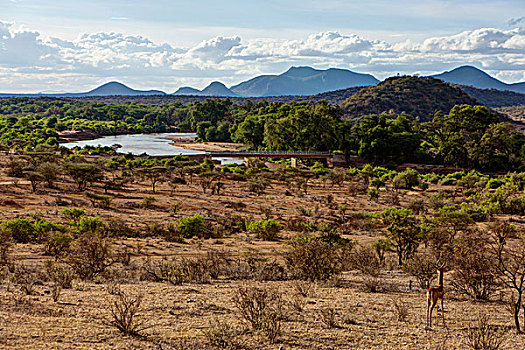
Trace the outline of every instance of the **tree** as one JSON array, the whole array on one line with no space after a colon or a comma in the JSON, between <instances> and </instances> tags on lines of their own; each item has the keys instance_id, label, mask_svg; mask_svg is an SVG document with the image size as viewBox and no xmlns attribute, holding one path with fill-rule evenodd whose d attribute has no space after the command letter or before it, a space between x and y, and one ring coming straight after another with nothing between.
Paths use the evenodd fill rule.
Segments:
<instances>
[{"instance_id":1,"label":"tree","mask_svg":"<svg viewBox=\"0 0 525 350\"><path fill-rule=\"evenodd\" d=\"M155 166L157 167L144 168L140 168L135 170L135 171L139 177L147 179L151 182L152 188L152 192L155 193L155 189L156 183L160 181L167 175L168 171L166 167L165 167Z\"/></svg>"},{"instance_id":2,"label":"tree","mask_svg":"<svg viewBox=\"0 0 525 350\"><path fill-rule=\"evenodd\" d=\"M469 155L477 164L480 168L490 170L498 170L502 169L507 170L518 168L521 163L520 152L525 148L525 136L514 128L511 124L505 123L497 123L490 126L483 135L479 143L475 143L469 150Z\"/></svg>"},{"instance_id":3,"label":"tree","mask_svg":"<svg viewBox=\"0 0 525 350\"><path fill-rule=\"evenodd\" d=\"M438 155L442 157L445 163L457 166L473 166L473 159L469 158L469 150L477 145L490 125L498 121L498 115L484 106L457 105L453 108L448 115L444 116L437 113L430 125L434 135L437 140L439 145L437 150Z\"/></svg>"},{"instance_id":4,"label":"tree","mask_svg":"<svg viewBox=\"0 0 525 350\"><path fill-rule=\"evenodd\" d=\"M387 224L387 237L391 242L398 256L399 265L403 265L404 261L412 256L416 251L423 238L422 232L410 210L407 209L387 208L382 214L383 221Z\"/></svg>"},{"instance_id":5,"label":"tree","mask_svg":"<svg viewBox=\"0 0 525 350\"><path fill-rule=\"evenodd\" d=\"M59 167L56 163L46 162L41 164L37 167L37 171L42 175L43 179L47 182L47 186L51 188L53 187L54 183L54 181L56 181L59 171Z\"/></svg>"},{"instance_id":6,"label":"tree","mask_svg":"<svg viewBox=\"0 0 525 350\"><path fill-rule=\"evenodd\" d=\"M509 289L516 293L512 301L513 305L513 313L515 326L518 333L521 333L519 318L520 311L523 301L523 294L525 290L525 237L520 234L516 240L510 240L510 230L493 230L493 247L497 263L496 269L501 282Z\"/></svg>"},{"instance_id":7,"label":"tree","mask_svg":"<svg viewBox=\"0 0 525 350\"><path fill-rule=\"evenodd\" d=\"M35 171L25 171L24 173L24 177L29 180L32 188L32 192L35 192L39 183L40 183L44 180L43 176L39 173Z\"/></svg>"},{"instance_id":8,"label":"tree","mask_svg":"<svg viewBox=\"0 0 525 350\"><path fill-rule=\"evenodd\" d=\"M264 136L264 130L266 119L269 117L266 115L249 115L238 125L235 131L232 135L232 140L235 142L243 143L247 145L253 149L258 149L263 146Z\"/></svg>"},{"instance_id":9,"label":"tree","mask_svg":"<svg viewBox=\"0 0 525 350\"><path fill-rule=\"evenodd\" d=\"M64 163L64 167L69 175L77 184L79 192L80 191L85 189L89 183L99 181L103 178L103 174L101 169L97 165L89 163L84 163L68 162Z\"/></svg>"}]
</instances>

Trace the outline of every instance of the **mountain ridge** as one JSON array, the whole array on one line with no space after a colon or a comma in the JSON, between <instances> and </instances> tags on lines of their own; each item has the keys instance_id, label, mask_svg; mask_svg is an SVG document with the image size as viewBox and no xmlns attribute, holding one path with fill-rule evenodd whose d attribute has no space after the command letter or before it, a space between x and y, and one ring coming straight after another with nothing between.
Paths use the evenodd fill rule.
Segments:
<instances>
[{"instance_id":1,"label":"mountain ridge","mask_svg":"<svg viewBox=\"0 0 525 350\"><path fill-rule=\"evenodd\" d=\"M525 82L509 84L503 82L491 76L482 70L470 65L464 65L439 74L433 75L431 77L439 79L449 83L471 86L478 88L487 89L506 90L521 93L525 93Z\"/></svg>"},{"instance_id":2,"label":"mountain ridge","mask_svg":"<svg viewBox=\"0 0 525 350\"><path fill-rule=\"evenodd\" d=\"M286 71L277 75L260 75L227 88L222 82L214 81L202 90L189 87L181 87L170 95L181 96L238 97L255 98L289 96L313 96L325 93L364 86L375 86L380 82L370 74L357 73L346 69L332 68L321 70L306 66L292 66ZM507 84L491 76L485 72L473 66L461 66L452 70L429 76L446 82L479 89L494 89L500 91L508 91L516 93L525 93L525 82ZM19 93L0 93L0 97L77 97L75 98L102 96L131 96L168 95L164 92L159 90L135 90L119 82L111 81L86 92L74 93L63 92Z\"/></svg>"},{"instance_id":3,"label":"mountain ridge","mask_svg":"<svg viewBox=\"0 0 525 350\"><path fill-rule=\"evenodd\" d=\"M310 95L359 86L366 86L375 85L380 82L376 78L369 74L358 73L345 69L331 68L324 70L318 70L311 67L296 67L292 66L288 71L278 75L261 75L235 85L229 88L238 95L249 97L258 97L279 96L294 95L298 96L303 95Z\"/></svg>"}]
</instances>

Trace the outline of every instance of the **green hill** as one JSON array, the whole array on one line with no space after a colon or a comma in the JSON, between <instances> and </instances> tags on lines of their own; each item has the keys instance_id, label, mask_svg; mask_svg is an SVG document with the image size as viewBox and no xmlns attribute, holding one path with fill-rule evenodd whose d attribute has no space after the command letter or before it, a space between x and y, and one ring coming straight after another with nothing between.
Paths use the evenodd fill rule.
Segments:
<instances>
[{"instance_id":1,"label":"green hill","mask_svg":"<svg viewBox=\"0 0 525 350\"><path fill-rule=\"evenodd\" d=\"M478 105L482 103L466 94L463 90L456 86L431 77L422 77L404 76L389 78L377 85L365 88L361 90L343 102L343 110L347 118L354 118L370 114L378 114L382 112L387 112L392 110L397 113L403 112L416 117L419 117L421 121L429 121L437 110L447 114L455 105L469 104L467 105Z\"/></svg>"}]
</instances>

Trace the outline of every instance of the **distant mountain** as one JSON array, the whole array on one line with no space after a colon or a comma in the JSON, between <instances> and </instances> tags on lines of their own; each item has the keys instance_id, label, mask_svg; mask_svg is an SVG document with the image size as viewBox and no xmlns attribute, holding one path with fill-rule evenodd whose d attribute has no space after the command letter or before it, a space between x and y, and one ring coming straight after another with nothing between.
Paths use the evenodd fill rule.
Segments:
<instances>
[{"instance_id":1,"label":"distant mountain","mask_svg":"<svg viewBox=\"0 0 525 350\"><path fill-rule=\"evenodd\" d=\"M189 87L182 87L177 90L173 95L186 96L197 96L220 97L238 97L238 95L226 87L223 83L215 81L202 90L197 89Z\"/></svg>"},{"instance_id":2,"label":"distant mountain","mask_svg":"<svg viewBox=\"0 0 525 350\"><path fill-rule=\"evenodd\" d=\"M215 81L217 82L213 82L208 86L200 92L200 95L205 96L211 96L230 97L234 97L238 96L236 93L226 87L223 83L219 82Z\"/></svg>"},{"instance_id":3,"label":"distant mountain","mask_svg":"<svg viewBox=\"0 0 525 350\"><path fill-rule=\"evenodd\" d=\"M247 81L231 87L231 90L238 95L248 97L313 95L325 92L359 86L366 86L375 85L380 82L373 75L356 73L348 70L332 68L325 70L317 70L310 67L292 67L286 72L279 75L264 75L256 77Z\"/></svg>"},{"instance_id":4,"label":"distant mountain","mask_svg":"<svg viewBox=\"0 0 525 350\"><path fill-rule=\"evenodd\" d=\"M433 114L437 111L441 111L446 114L456 105L466 104L471 105L478 105L482 103L466 94L461 88L431 77L421 77L403 76L389 78L375 86L368 87L359 91L347 99L343 104L343 110L346 116L350 118L359 117L363 115L393 111L397 113L406 113L415 117L419 117L421 121L427 121L432 119Z\"/></svg>"},{"instance_id":5,"label":"distant mountain","mask_svg":"<svg viewBox=\"0 0 525 350\"><path fill-rule=\"evenodd\" d=\"M158 90L138 90L132 89L122 83L116 82L108 82L90 91L81 93L53 92L43 92L36 94L20 94L0 93L0 97L57 97L55 98L68 97L78 98L85 97L92 97L115 96L142 96L163 95L167 95L163 92Z\"/></svg>"},{"instance_id":6,"label":"distant mountain","mask_svg":"<svg viewBox=\"0 0 525 350\"><path fill-rule=\"evenodd\" d=\"M141 90L136 90L132 89L121 83L117 82L109 82L98 87L86 93L82 93L78 95L89 97L90 96L129 96L152 95L165 95L165 93L161 91L157 90L149 90L145 91Z\"/></svg>"},{"instance_id":7,"label":"distant mountain","mask_svg":"<svg viewBox=\"0 0 525 350\"><path fill-rule=\"evenodd\" d=\"M452 70L436 75L431 76L444 81L457 84L465 85L483 89L489 89L506 90L521 93L525 93L525 82L511 84L507 84L491 76L478 68L471 66L462 66Z\"/></svg>"},{"instance_id":8,"label":"distant mountain","mask_svg":"<svg viewBox=\"0 0 525 350\"><path fill-rule=\"evenodd\" d=\"M174 93L173 94L173 95L190 96L192 95L197 96L200 94L200 90L190 87L181 87Z\"/></svg>"}]
</instances>

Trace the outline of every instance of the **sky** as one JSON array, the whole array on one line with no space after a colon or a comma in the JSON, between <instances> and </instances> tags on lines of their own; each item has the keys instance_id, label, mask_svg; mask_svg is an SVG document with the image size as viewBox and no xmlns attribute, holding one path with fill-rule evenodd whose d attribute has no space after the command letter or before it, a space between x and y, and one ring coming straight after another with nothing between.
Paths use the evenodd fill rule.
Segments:
<instances>
[{"instance_id":1,"label":"sky","mask_svg":"<svg viewBox=\"0 0 525 350\"><path fill-rule=\"evenodd\" d=\"M88 91L103 83L116 80L136 89L159 89L170 93L182 86L204 87L213 81L220 81L230 86L261 74L279 74L294 66L310 66L320 69L335 67L374 75L379 79L398 74L434 74L466 64L473 65L508 83L525 81L525 0L370 0L366 1L340 0L264 0L147 0L0 0L0 92L29 92Z\"/></svg>"}]
</instances>

